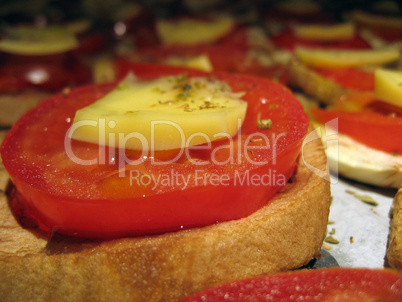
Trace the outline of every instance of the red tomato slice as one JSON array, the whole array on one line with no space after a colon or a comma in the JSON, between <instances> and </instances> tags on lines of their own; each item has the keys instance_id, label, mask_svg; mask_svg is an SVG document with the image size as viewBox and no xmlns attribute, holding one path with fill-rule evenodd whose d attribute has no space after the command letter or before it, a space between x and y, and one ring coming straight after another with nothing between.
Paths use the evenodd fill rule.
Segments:
<instances>
[{"instance_id":1,"label":"red tomato slice","mask_svg":"<svg viewBox=\"0 0 402 302\"><path fill-rule=\"evenodd\" d=\"M334 268L335 269L320 269L308 271L299 271L258 277L250 279L236 281L211 288L180 300L177 302L194 302L198 301L209 302L221 301L242 302L250 301L254 302L273 301L300 301L351 302L372 301L393 302L402 300L402 275L390 270Z\"/></svg>"},{"instance_id":2,"label":"red tomato slice","mask_svg":"<svg viewBox=\"0 0 402 302\"><path fill-rule=\"evenodd\" d=\"M150 44L148 47L140 47L137 53L133 55L135 62L147 62L161 64L167 59L174 56L185 58L197 56L204 54L208 56L214 71L221 71L231 73L235 73L248 74L272 79L281 83L286 84L288 80L287 67L282 65L268 66L264 66L255 60L249 59L249 53L251 48L248 41L247 28L239 26L235 26L230 32L213 43L204 45L178 46L159 46ZM120 56L119 60L123 65L132 63L129 59L126 60Z\"/></svg>"},{"instance_id":3,"label":"red tomato slice","mask_svg":"<svg viewBox=\"0 0 402 302\"><path fill-rule=\"evenodd\" d=\"M78 59L70 54L42 56L30 56L6 55L6 63L0 67L0 92L11 92L30 87L50 91L56 91L68 86L72 86L89 82L91 76L89 70L80 63Z\"/></svg>"},{"instance_id":4,"label":"red tomato slice","mask_svg":"<svg viewBox=\"0 0 402 302\"><path fill-rule=\"evenodd\" d=\"M371 47L364 39L357 35L350 39L342 41L330 42L319 42L303 39L296 37L291 29L287 29L272 37L272 41L278 46L288 50L293 51L296 46L300 46L312 48L324 48L347 49L367 49Z\"/></svg>"},{"instance_id":5,"label":"red tomato slice","mask_svg":"<svg viewBox=\"0 0 402 302\"><path fill-rule=\"evenodd\" d=\"M81 36L79 39L79 47L72 52L78 55L84 55L88 56L89 55L94 54L107 44L107 40L106 38L102 33L98 32L94 32Z\"/></svg>"},{"instance_id":6,"label":"red tomato slice","mask_svg":"<svg viewBox=\"0 0 402 302\"><path fill-rule=\"evenodd\" d=\"M204 54L207 55L212 65L214 71L221 71L231 73L237 73L248 74L276 80L286 85L288 78L287 67L283 65L263 66L256 61L252 61L248 59L248 49L244 48L237 48L233 46L223 45L209 45L207 46L177 46L144 48L139 52L135 61L144 62L150 62L163 64L166 59L175 56L185 58L197 56ZM119 57L120 64L124 65L133 63L132 61Z\"/></svg>"},{"instance_id":7,"label":"red tomato slice","mask_svg":"<svg viewBox=\"0 0 402 302\"><path fill-rule=\"evenodd\" d=\"M402 34L400 29L384 28L371 28L370 30L374 32L374 34L389 43L398 42L402 40Z\"/></svg>"},{"instance_id":8,"label":"red tomato slice","mask_svg":"<svg viewBox=\"0 0 402 302\"><path fill-rule=\"evenodd\" d=\"M377 112L367 110L356 112L341 111L337 110L313 109L311 111L316 119L322 123L328 122L334 119L338 119L339 132L346 134L368 146L391 153L395 153L402 154L402 117L398 116L386 116Z\"/></svg>"},{"instance_id":9,"label":"red tomato slice","mask_svg":"<svg viewBox=\"0 0 402 302\"><path fill-rule=\"evenodd\" d=\"M226 82L233 90L246 92L243 98L249 103L246 119L239 134L233 138L233 145L227 140L215 141L210 149L190 151L190 158L183 155L170 164L160 165L154 164L175 156L180 150L156 153L143 157L137 152L121 150L105 150L97 145L72 140L72 152L80 159L94 159L98 162L91 165L80 165L73 162L66 152L64 144L65 136L77 110L95 101L114 88L115 84L82 87L72 91L69 95L57 95L45 101L17 122L6 137L0 150L3 161L18 192L13 200L14 208L22 208L25 216L35 219L44 231L54 231L69 235L104 238L164 232L240 218L248 215L261 207L284 185L283 180L291 176L309 121L301 106L288 89L281 85L263 79L246 76L217 73L213 75L184 69L140 64L134 70L139 78L148 79L157 76L187 72L188 76L214 76ZM270 118L274 124L271 130L258 130L255 123L259 112L262 119ZM138 166L125 166L125 160L142 159L142 164ZM239 175L248 175L258 180L253 183L249 181L240 183ZM167 176L165 183L157 182L156 177ZM123 170L131 176L119 177L118 172ZM201 166L193 164L203 160L207 163ZM251 134L255 140L249 141Z\"/></svg>"},{"instance_id":10,"label":"red tomato slice","mask_svg":"<svg viewBox=\"0 0 402 302\"><path fill-rule=\"evenodd\" d=\"M226 46L208 45L206 46L167 46L144 48L138 54L140 61L145 61L157 63L161 63L168 58L174 56L185 58L206 54L208 57L215 71L235 72L239 70L240 66L244 65L247 55L247 51L244 49L233 48ZM229 52L231 56L227 56Z\"/></svg>"},{"instance_id":11,"label":"red tomato slice","mask_svg":"<svg viewBox=\"0 0 402 302\"><path fill-rule=\"evenodd\" d=\"M219 39L216 43L220 46L229 47L233 49L248 49L249 47L249 41L247 33L247 29L243 27L237 25L226 35Z\"/></svg>"},{"instance_id":12,"label":"red tomato slice","mask_svg":"<svg viewBox=\"0 0 402 302\"><path fill-rule=\"evenodd\" d=\"M129 72L133 72L141 77L141 79L150 79L155 78L162 75L176 75L184 73L189 74L198 74L202 75L206 73L189 68L176 66L162 65L150 63L137 63L128 61L118 56L115 63L116 75L118 79L124 78Z\"/></svg>"},{"instance_id":13,"label":"red tomato slice","mask_svg":"<svg viewBox=\"0 0 402 302\"><path fill-rule=\"evenodd\" d=\"M161 45L155 26L155 18L154 13L150 10L146 8L142 8L140 12L135 13L129 17L118 20L114 23L112 35L113 36L118 39L131 37L129 38L133 40L135 46L140 49L144 47L155 47Z\"/></svg>"},{"instance_id":14,"label":"red tomato slice","mask_svg":"<svg viewBox=\"0 0 402 302\"><path fill-rule=\"evenodd\" d=\"M316 68L315 70L321 75L346 88L361 91L374 91L374 82L375 82L373 73L353 68L341 68L337 69L329 68Z\"/></svg>"},{"instance_id":15,"label":"red tomato slice","mask_svg":"<svg viewBox=\"0 0 402 302\"><path fill-rule=\"evenodd\" d=\"M12 92L17 92L23 89L27 86L25 81L19 76L15 75L5 75L7 76L0 75L0 93L5 93L9 92L14 93ZM1 68L0 71L1 73Z\"/></svg>"}]
</instances>

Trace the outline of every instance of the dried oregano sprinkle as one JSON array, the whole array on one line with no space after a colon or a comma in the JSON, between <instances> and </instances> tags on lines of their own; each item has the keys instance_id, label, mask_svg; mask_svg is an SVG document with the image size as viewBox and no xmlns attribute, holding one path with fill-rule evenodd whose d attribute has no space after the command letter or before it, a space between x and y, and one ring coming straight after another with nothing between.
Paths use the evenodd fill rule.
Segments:
<instances>
[{"instance_id":1,"label":"dried oregano sprinkle","mask_svg":"<svg viewBox=\"0 0 402 302\"><path fill-rule=\"evenodd\" d=\"M326 237L324 241L331 244L339 244L339 241L333 237L331 236L327 236L329 237Z\"/></svg>"},{"instance_id":2,"label":"dried oregano sprinkle","mask_svg":"<svg viewBox=\"0 0 402 302\"><path fill-rule=\"evenodd\" d=\"M257 118L257 129L260 130L268 130L272 128L272 120L270 119L265 119L261 120L261 113L258 113Z\"/></svg>"},{"instance_id":3,"label":"dried oregano sprinkle","mask_svg":"<svg viewBox=\"0 0 402 302\"><path fill-rule=\"evenodd\" d=\"M346 190L346 193L353 195L355 197L365 203L374 206L378 206L378 202L377 202L370 196L366 195L362 195L358 194L355 192L351 190Z\"/></svg>"}]
</instances>

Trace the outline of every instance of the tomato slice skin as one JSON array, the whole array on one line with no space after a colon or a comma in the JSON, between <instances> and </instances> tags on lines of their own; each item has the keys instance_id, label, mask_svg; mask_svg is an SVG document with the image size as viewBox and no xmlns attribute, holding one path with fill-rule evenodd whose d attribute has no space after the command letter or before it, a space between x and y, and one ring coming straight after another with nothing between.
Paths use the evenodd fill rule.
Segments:
<instances>
[{"instance_id":1,"label":"tomato slice skin","mask_svg":"<svg viewBox=\"0 0 402 302\"><path fill-rule=\"evenodd\" d=\"M402 117L395 117L385 116L376 112L368 111L350 112L338 110L312 109L311 111L314 116L319 122L324 123L328 122L334 119L338 119L339 132L346 134L367 145L373 148L385 151L385 152L402 154Z\"/></svg>"},{"instance_id":2,"label":"tomato slice skin","mask_svg":"<svg viewBox=\"0 0 402 302\"><path fill-rule=\"evenodd\" d=\"M75 54L81 56L87 56L93 54L94 54L106 45L107 41L105 37L102 33L98 32L91 32L93 33L86 34L80 37L79 42L79 46L72 52Z\"/></svg>"},{"instance_id":3,"label":"tomato slice skin","mask_svg":"<svg viewBox=\"0 0 402 302\"><path fill-rule=\"evenodd\" d=\"M3 54L3 58L4 63L0 67L0 93L14 92L22 89L33 88L51 92L58 91L67 86L74 86L89 82L91 77L89 70L82 64L76 56L71 53L43 56L26 56Z\"/></svg>"},{"instance_id":4,"label":"tomato slice skin","mask_svg":"<svg viewBox=\"0 0 402 302\"><path fill-rule=\"evenodd\" d=\"M250 51L252 48L248 40L247 29L240 26L236 26L227 35L210 44L186 45L175 45L171 46L161 45L150 45L147 47L140 47L138 51L133 55L135 63L128 58L119 57L120 64L127 65L137 64L137 62L147 62L161 64L170 57L178 57L185 58L203 55L207 55L215 72L220 72L237 73L253 75L275 80L283 84L287 84L288 78L287 67L279 64L272 66L264 66L255 59L250 59Z\"/></svg>"},{"instance_id":5,"label":"tomato slice skin","mask_svg":"<svg viewBox=\"0 0 402 302\"><path fill-rule=\"evenodd\" d=\"M294 164L309 122L301 107L290 91L281 85L257 78L247 76L218 73L212 75L228 83L234 91L246 91L245 100L249 102L249 108L241 133L234 140L244 144L249 134L259 132L256 128L256 117L258 112L272 119L274 126L269 135L286 133L285 138L277 140L276 150L256 150L252 154L239 149L233 154L240 155L240 164L218 166L211 163L200 168L206 174L231 175L227 185L218 186L208 183L204 186L195 182L196 167L192 163L180 162L158 167L146 159L141 167L153 175L166 175L174 171L193 180L185 189L179 184L158 187L155 191L148 187L131 185L128 178L114 177L120 168L119 160L127 155L116 153L116 159L113 163L84 166L73 164L66 154L64 147L64 136L70 126L76 110L93 102L115 87L116 84L95 85L78 88L67 95L59 94L45 101L27 114L10 130L0 150L4 163L19 194L15 194L14 205L23 211L24 215L37 221L42 230L81 237L108 238L165 232L244 217L260 208L284 183L273 182L271 186L257 185L241 186L234 183L234 172L250 170L252 175L263 175L270 172L285 175L287 180L293 172ZM187 72L188 76L212 76L208 74L187 69L139 64L133 69L140 79L149 79L158 76ZM72 148L78 157L89 159L99 158L99 145L73 141ZM255 160L272 158L274 151L278 156L266 164L255 166L245 161L246 156L252 156ZM229 157L229 151L224 150L219 153L223 158ZM211 157L211 150L199 153L207 158Z\"/></svg>"},{"instance_id":6,"label":"tomato slice skin","mask_svg":"<svg viewBox=\"0 0 402 302\"><path fill-rule=\"evenodd\" d=\"M397 42L401 40L402 39L402 35L400 29L384 28L370 28L370 30L374 32L374 34L389 43Z\"/></svg>"},{"instance_id":7,"label":"tomato slice skin","mask_svg":"<svg viewBox=\"0 0 402 302\"><path fill-rule=\"evenodd\" d=\"M206 301L210 302L221 301L230 301L234 302L247 301L259 302L268 301L335 301L381 301L385 302L398 301L402 300L402 275L390 270L346 268L334 268L330 269L320 269L308 271L301 271L270 275L236 281L211 288L199 293L189 296L178 301L179 302L189 302Z\"/></svg>"},{"instance_id":8,"label":"tomato slice skin","mask_svg":"<svg viewBox=\"0 0 402 302\"><path fill-rule=\"evenodd\" d=\"M207 55L215 72L221 72L247 74L275 80L283 84L288 83L288 76L287 67L283 65L263 66L258 61L251 61L247 59L248 53L248 49L235 48L224 45L210 45L206 46L185 47L183 46L161 47L156 47L144 49L138 54L137 63L127 59L119 56L116 62L118 70L131 68L128 66L139 64L138 62L148 62L152 63L163 64L166 59L172 56L178 56L183 58L202 55L203 54ZM231 56L227 56L229 52Z\"/></svg>"},{"instance_id":9,"label":"tomato slice skin","mask_svg":"<svg viewBox=\"0 0 402 302\"><path fill-rule=\"evenodd\" d=\"M341 68L337 69L329 68L316 68L315 70L320 74L325 77L346 88L361 91L374 91L374 84L375 80L374 78L374 74L372 73L354 68Z\"/></svg>"},{"instance_id":10,"label":"tomato slice skin","mask_svg":"<svg viewBox=\"0 0 402 302\"><path fill-rule=\"evenodd\" d=\"M165 46L144 48L139 51L136 58L138 62L145 62L161 64L170 57L176 56L184 58L198 56L203 54L207 55L214 69L215 70L230 72L237 70L239 63L245 60L247 54L244 49L232 49L228 47L213 45L208 45L206 46ZM130 64L130 60L120 57L120 61L125 61ZM231 57L226 56L229 50L231 54Z\"/></svg>"}]
</instances>

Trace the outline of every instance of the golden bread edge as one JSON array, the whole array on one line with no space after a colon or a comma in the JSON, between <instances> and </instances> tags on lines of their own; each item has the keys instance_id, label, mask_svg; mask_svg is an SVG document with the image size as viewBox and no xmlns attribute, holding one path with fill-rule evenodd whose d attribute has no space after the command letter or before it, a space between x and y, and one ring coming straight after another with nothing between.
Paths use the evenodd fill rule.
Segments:
<instances>
[{"instance_id":1,"label":"golden bread edge","mask_svg":"<svg viewBox=\"0 0 402 302\"><path fill-rule=\"evenodd\" d=\"M393 205L391 213L392 218L390 228L390 232L388 242L388 246L387 250L386 259L390 267L394 268L401 272L402 272L402 187L400 187L394 199Z\"/></svg>"},{"instance_id":2,"label":"golden bread edge","mask_svg":"<svg viewBox=\"0 0 402 302\"><path fill-rule=\"evenodd\" d=\"M322 76L307 66L294 59L289 62L288 66L289 80L289 85L295 88L298 88L305 92L308 95L316 98L323 103L327 105L334 104L339 97L344 94L347 90L330 80Z\"/></svg>"},{"instance_id":3,"label":"golden bread edge","mask_svg":"<svg viewBox=\"0 0 402 302\"><path fill-rule=\"evenodd\" d=\"M10 214L5 194L1 191L0 202L0 294L2 301L95 301L172 301L210 286L232 280L294 269L306 264L319 253L326 231L330 202L330 183L309 170L299 156L299 166L291 182L265 206L251 215L245 218L204 227L163 234L155 236L119 239L110 241L81 243L50 242L41 234L32 230L22 229ZM323 147L317 134L316 139L306 144L303 149L304 161L328 174L326 159ZM7 176L5 169L0 171L3 187Z\"/></svg>"}]
</instances>

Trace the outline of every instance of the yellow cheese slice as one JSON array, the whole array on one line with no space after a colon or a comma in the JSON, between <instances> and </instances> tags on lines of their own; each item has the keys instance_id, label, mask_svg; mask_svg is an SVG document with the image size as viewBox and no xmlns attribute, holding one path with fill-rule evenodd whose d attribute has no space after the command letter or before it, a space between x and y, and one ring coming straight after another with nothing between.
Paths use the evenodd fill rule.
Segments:
<instances>
[{"instance_id":1,"label":"yellow cheese slice","mask_svg":"<svg viewBox=\"0 0 402 302\"><path fill-rule=\"evenodd\" d=\"M75 37L74 34L67 29L58 27L37 28L33 27L22 26L20 27L8 27L4 29L5 33L3 39L0 40L0 51L21 55L47 55L65 52L73 49L78 46L78 42Z\"/></svg>"},{"instance_id":2,"label":"yellow cheese slice","mask_svg":"<svg viewBox=\"0 0 402 302\"><path fill-rule=\"evenodd\" d=\"M176 57L169 57L165 62L166 64L176 66L184 66L204 71L209 72L213 70L213 67L210 61L208 56L204 54L198 56L186 58Z\"/></svg>"},{"instance_id":3,"label":"yellow cheese slice","mask_svg":"<svg viewBox=\"0 0 402 302\"><path fill-rule=\"evenodd\" d=\"M111 57L100 57L95 60L95 61L92 67L92 69L93 79L94 83L100 83L111 82L116 80L116 75L114 58L113 60Z\"/></svg>"},{"instance_id":4,"label":"yellow cheese slice","mask_svg":"<svg viewBox=\"0 0 402 302\"><path fill-rule=\"evenodd\" d=\"M234 20L228 16L221 16L208 21L185 18L177 20L161 20L156 23L157 32L160 38L165 45L194 45L198 44L211 43L224 36L231 31L234 26Z\"/></svg>"},{"instance_id":5,"label":"yellow cheese slice","mask_svg":"<svg viewBox=\"0 0 402 302\"><path fill-rule=\"evenodd\" d=\"M167 150L188 147L235 136L242 124L246 113L247 103L239 98L244 93L233 93L226 83L211 78L201 77L188 78L184 75L163 77L150 81L136 81L133 76L129 76L116 87L113 91L94 103L77 111L69 134L72 138L83 141L120 148L136 150Z\"/></svg>"},{"instance_id":6,"label":"yellow cheese slice","mask_svg":"<svg viewBox=\"0 0 402 302\"><path fill-rule=\"evenodd\" d=\"M383 101L397 106L402 107L402 71L394 71L382 69L375 69L375 97Z\"/></svg>"},{"instance_id":7,"label":"yellow cheese slice","mask_svg":"<svg viewBox=\"0 0 402 302\"><path fill-rule=\"evenodd\" d=\"M91 21L88 19L80 19L69 22L68 21L65 25L65 28L73 34L76 35L82 34L88 32L92 25L92 21Z\"/></svg>"},{"instance_id":8,"label":"yellow cheese slice","mask_svg":"<svg viewBox=\"0 0 402 302\"><path fill-rule=\"evenodd\" d=\"M349 39L353 37L355 32L355 26L351 23L343 23L345 24L327 25L298 25L294 27L294 34L298 37L304 39L318 41L336 41L345 40Z\"/></svg>"},{"instance_id":9,"label":"yellow cheese slice","mask_svg":"<svg viewBox=\"0 0 402 302\"><path fill-rule=\"evenodd\" d=\"M364 50L344 50L322 49L312 49L301 47L297 47L295 50L295 54L298 59L309 66L318 67L339 68L350 67L354 67L366 65L380 65L392 62L398 59L400 55L399 49L386 49Z\"/></svg>"}]
</instances>

